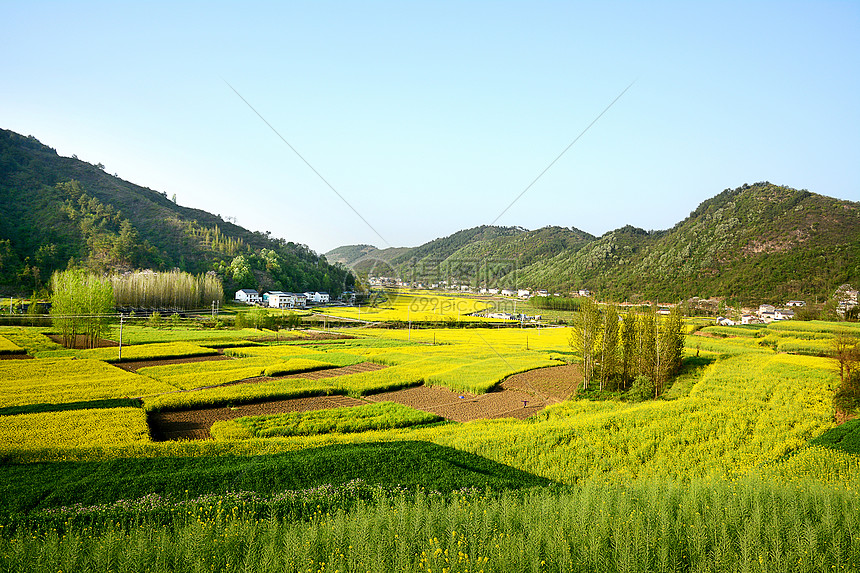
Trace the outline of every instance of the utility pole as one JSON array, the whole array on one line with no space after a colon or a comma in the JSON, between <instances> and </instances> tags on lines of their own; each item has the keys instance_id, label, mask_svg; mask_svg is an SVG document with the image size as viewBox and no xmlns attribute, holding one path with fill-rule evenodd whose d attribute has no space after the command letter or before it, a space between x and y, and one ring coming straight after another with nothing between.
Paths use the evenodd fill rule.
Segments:
<instances>
[{"instance_id":1,"label":"utility pole","mask_svg":"<svg viewBox=\"0 0 860 573\"><path fill-rule=\"evenodd\" d=\"M120 313L120 323L119 344L119 354L118 359L121 360L122 358L122 342L123 320L123 313Z\"/></svg>"}]
</instances>

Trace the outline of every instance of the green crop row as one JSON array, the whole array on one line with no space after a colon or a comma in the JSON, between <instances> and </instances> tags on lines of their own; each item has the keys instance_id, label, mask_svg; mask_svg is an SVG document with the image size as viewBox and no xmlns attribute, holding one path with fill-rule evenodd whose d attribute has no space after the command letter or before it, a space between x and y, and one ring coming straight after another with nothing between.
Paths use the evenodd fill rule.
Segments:
<instances>
[{"instance_id":1,"label":"green crop row","mask_svg":"<svg viewBox=\"0 0 860 573\"><path fill-rule=\"evenodd\" d=\"M172 364L139 368L138 373L166 383L177 388L185 390L218 385L254 377L262 376L265 369L277 363L277 359L263 358L246 358L242 359L215 360L180 364Z\"/></svg>"},{"instance_id":2,"label":"green crop row","mask_svg":"<svg viewBox=\"0 0 860 573\"><path fill-rule=\"evenodd\" d=\"M189 342L169 342L135 345L124 345L121 349L121 353L119 347L113 347L76 350L67 349L52 351L43 351L36 354L37 358L52 358L71 357L101 360L114 363L140 360L180 358L198 356L214 355L218 352L210 348L206 348Z\"/></svg>"},{"instance_id":3,"label":"green crop row","mask_svg":"<svg viewBox=\"0 0 860 573\"><path fill-rule=\"evenodd\" d=\"M332 488L265 498L232 495L210 496L178 504L166 502L156 496L106 509L96 528L74 524L75 508L46 515L43 526L0 537L0 569L7 571L172 571L178 573L201 571L300 571L473 572L498 573L537 571L581 573L615 573L639 571L690 571L710 573L856 571L860 565L860 545L855 537L860 526L860 500L857 492L758 481L677 483L665 479L620 486L588 485L567 489L539 488L519 494L468 491L447 496L416 492ZM122 519L110 519L131 504L141 510L128 509ZM53 521L62 532L46 527Z\"/></svg>"},{"instance_id":4,"label":"green crop row","mask_svg":"<svg viewBox=\"0 0 860 573\"><path fill-rule=\"evenodd\" d=\"M202 407L237 405L270 400L342 393L324 380L309 380L301 378L289 379L276 379L256 383L240 384L183 392L176 392L144 399L144 407L147 411L184 410Z\"/></svg>"},{"instance_id":5,"label":"green crop row","mask_svg":"<svg viewBox=\"0 0 860 573\"><path fill-rule=\"evenodd\" d=\"M211 432L214 439L242 439L254 437L260 438L323 434L332 432L341 433L361 432L371 430L400 428L441 421L439 416L392 402L382 402L352 407L345 407L305 412L295 412L273 415L243 417L230 421L218 421L213 426Z\"/></svg>"},{"instance_id":6,"label":"green crop row","mask_svg":"<svg viewBox=\"0 0 860 573\"><path fill-rule=\"evenodd\" d=\"M295 358L276 363L264 369L263 374L266 376L279 376L309 372L317 370L332 368L336 366L335 364L306 358Z\"/></svg>"}]
</instances>

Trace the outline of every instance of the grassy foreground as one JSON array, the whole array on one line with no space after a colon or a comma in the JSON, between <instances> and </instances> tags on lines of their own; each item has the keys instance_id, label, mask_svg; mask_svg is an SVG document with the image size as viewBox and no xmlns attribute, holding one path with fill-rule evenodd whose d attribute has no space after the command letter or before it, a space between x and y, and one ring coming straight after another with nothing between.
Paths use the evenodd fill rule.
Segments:
<instances>
[{"instance_id":1,"label":"grassy foreground","mask_svg":"<svg viewBox=\"0 0 860 573\"><path fill-rule=\"evenodd\" d=\"M856 571L860 563L860 512L857 492L747 481L739 482L694 482L683 486L663 481L640 482L629 486L588 485L557 490L543 488L517 493L458 492L447 496L424 492L365 487L360 483L262 498L254 496L203 498L173 504L152 497L131 511L134 520L114 521L110 508L102 508L103 518L81 523L73 511L50 514L56 527L10 533L0 538L0 568L4 571L273 571L364 571L489 572L534 571L631 572L648 571L755 572Z\"/></svg>"}]
</instances>

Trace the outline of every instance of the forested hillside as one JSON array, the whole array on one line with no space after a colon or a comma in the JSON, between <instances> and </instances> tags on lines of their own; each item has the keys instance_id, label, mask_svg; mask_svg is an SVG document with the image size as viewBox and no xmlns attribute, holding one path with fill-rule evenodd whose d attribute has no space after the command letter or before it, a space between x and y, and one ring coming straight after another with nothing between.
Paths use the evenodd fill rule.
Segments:
<instances>
[{"instance_id":1,"label":"forested hillside","mask_svg":"<svg viewBox=\"0 0 860 573\"><path fill-rule=\"evenodd\" d=\"M839 284L857 282L860 277L860 205L764 182L725 191L701 204L690 216L670 230L652 233L629 227L610 232L576 252L560 252L554 257L525 267L519 275L523 284L547 284L548 288L563 289L580 285L613 299L658 298L669 301L695 296L718 296L744 303L830 297Z\"/></svg>"},{"instance_id":2,"label":"forested hillside","mask_svg":"<svg viewBox=\"0 0 860 573\"><path fill-rule=\"evenodd\" d=\"M410 281L417 270L475 286L544 288L557 293L586 288L609 300L678 300L694 296L725 297L740 304L792 299L825 299L842 283L860 283L860 204L819 195L811 192L763 182L726 190L698 206L686 219L666 231L648 231L628 225L596 238L575 228L549 227L531 231L516 227L476 227L404 251L388 259L397 274ZM376 256L368 248L365 258ZM477 263L477 269L463 270Z\"/></svg>"},{"instance_id":3,"label":"forested hillside","mask_svg":"<svg viewBox=\"0 0 860 573\"><path fill-rule=\"evenodd\" d=\"M0 129L0 291L11 294L28 294L43 287L54 270L80 266L102 273L150 268L157 270L179 269L194 273L215 272L222 278L228 295L236 288L252 288L294 290L323 290L338 294L355 283L351 273L341 265L332 265L304 245L250 231L205 211L179 206L163 193L141 187L105 173L103 168L72 158L62 157L36 139Z\"/></svg>"}]
</instances>

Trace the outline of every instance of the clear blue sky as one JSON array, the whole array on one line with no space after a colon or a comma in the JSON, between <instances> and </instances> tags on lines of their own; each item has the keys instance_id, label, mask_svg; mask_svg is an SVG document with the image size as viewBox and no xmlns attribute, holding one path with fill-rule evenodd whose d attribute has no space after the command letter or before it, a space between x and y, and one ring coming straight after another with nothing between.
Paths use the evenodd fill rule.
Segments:
<instances>
[{"instance_id":1,"label":"clear blue sky","mask_svg":"<svg viewBox=\"0 0 860 573\"><path fill-rule=\"evenodd\" d=\"M764 180L860 202L860 2L433 2L113 3L29 1L0 6L0 127L36 137L65 156L74 154L132 182L177 196L178 203L237 218L240 225L325 251L342 244L413 246L461 229L489 223L632 82L636 82L497 223L533 229L548 225L573 226L597 235L630 223L650 230L672 227L704 200L725 189ZM225 83L232 85L371 225L366 225Z\"/></svg>"}]
</instances>

